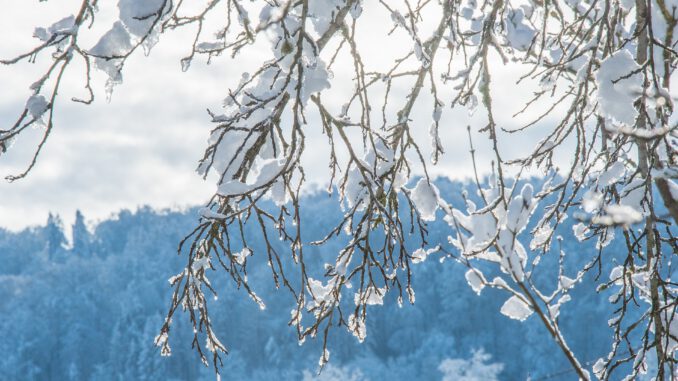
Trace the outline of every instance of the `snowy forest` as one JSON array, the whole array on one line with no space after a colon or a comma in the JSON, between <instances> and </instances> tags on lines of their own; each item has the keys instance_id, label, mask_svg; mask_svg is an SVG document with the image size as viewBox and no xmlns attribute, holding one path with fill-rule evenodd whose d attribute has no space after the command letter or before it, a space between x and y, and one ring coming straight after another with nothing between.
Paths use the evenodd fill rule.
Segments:
<instances>
[{"instance_id":1,"label":"snowy forest","mask_svg":"<svg viewBox=\"0 0 678 381\"><path fill-rule=\"evenodd\" d=\"M0 373L5 380L214 380L213 369L202 366L191 347L191 335L184 316L178 317L173 356L159 357L153 341L164 315L171 290L166 278L182 266L184 258L170 254L194 221L198 208L183 212L157 211L145 207L135 212L122 211L115 217L88 228L81 213L72 228L72 238L67 239L58 216L51 216L46 225L27 229L19 233L0 231ZM353 336L341 330L333 332L328 344L334 356L318 380L525 380L569 380L577 378L535 315L520 323L497 312L507 297L500 290L486 290L478 297L467 284L464 268L443 254L433 254L415 267L416 303L399 305L392 299L379 306L371 306L365 342L361 344ZM222 280L215 278L215 288L223 290L213 308L214 324L231 344L222 371L222 380L315 380L320 346L318 339L298 346L294 330L286 325L295 299L275 292L267 266L256 266L248 275L264 288L255 290L268 302L263 311L239 289L222 287ZM562 328L574 349L585 361L602 357L610 346L610 329L607 322L614 306L605 302L610 292L588 293L597 272L590 272L572 292L572 306L562 313L577 317L564 316ZM343 215L334 200L324 192L305 196L307 227L308 240L321 236ZM564 222L558 229L563 250L574 252L567 267L575 269L596 254L595 243L581 243L574 239L573 222ZM454 206L462 202L463 183L440 179L435 182L444 198ZM604 275L625 252L623 243L616 241L603 249L603 256L609 259L601 270ZM309 263L324 264L341 246L314 247L307 253ZM430 225L430 242L447 246L449 227L441 220ZM556 252L543 257L544 264L557 272L559 258ZM252 240L253 251L262 244ZM256 234L256 228L247 228L249 234Z\"/></svg>"}]
</instances>

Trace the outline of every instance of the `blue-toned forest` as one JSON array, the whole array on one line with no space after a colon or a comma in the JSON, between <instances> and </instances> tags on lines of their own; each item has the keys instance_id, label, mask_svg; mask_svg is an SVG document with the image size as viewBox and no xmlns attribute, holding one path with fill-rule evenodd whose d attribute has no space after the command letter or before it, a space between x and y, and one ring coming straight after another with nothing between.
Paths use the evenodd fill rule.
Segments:
<instances>
[{"instance_id":1,"label":"blue-toned forest","mask_svg":"<svg viewBox=\"0 0 678 381\"><path fill-rule=\"evenodd\" d=\"M159 212L145 207L136 212L122 211L117 216L88 229L79 213L68 240L58 216L51 216L45 225L14 233L0 230L0 380L185 380L214 379L213 369L204 367L190 345L193 333L181 316L176 318L171 337L173 356L163 358L152 344L166 313L171 291L167 279L184 268L186 258L176 253L177 243L191 230L197 219L197 209L181 212ZM464 280L465 268L450 258L441 262L442 254L435 254L414 268L416 303L399 308L393 296L382 306L370 307L366 341L362 344L344 330L336 329L330 337L331 363L321 377L352 380L454 380L453 368L481 364L504 380L575 380L566 361L535 315L521 323L498 313L508 295L488 288L478 297ZM230 351L222 372L222 380L297 380L314 378L321 349L318 340L298 345L294 329L287 326L294 300L286 291L276 291L267 266L250 266L250 282L268 306L263 312L242 290L236 290L220 273L210 276L220 295L210 306L214 325ZM562 329L572 348L585 361L593 361L608 353L611 335L607 323L612 308L605 293L594 293L593 270L573 292L573 301L565 306L561 315ZM309 240L321 238L342 215L336 200L321 192L304 200L305 235ZM572 237L572 221L566 221L560 228L562 247L575 262L584 263L595 255L594 243L581 243ZM337 242L320 247L308 246L305 257L320 267L340 249ZM437 184L444 198L454 205L461 205L462 184L438 179ZM446 245L450 227L441 219L429 225L429 243ZM613 242L602 255L626 252L622 242ZM544 266L557 266L558 256L552 252L543 257ZM603 278L609 271L610 262L602 268ZM256 239L249 242L257 256Z\"/></svg>"}]
</instances>

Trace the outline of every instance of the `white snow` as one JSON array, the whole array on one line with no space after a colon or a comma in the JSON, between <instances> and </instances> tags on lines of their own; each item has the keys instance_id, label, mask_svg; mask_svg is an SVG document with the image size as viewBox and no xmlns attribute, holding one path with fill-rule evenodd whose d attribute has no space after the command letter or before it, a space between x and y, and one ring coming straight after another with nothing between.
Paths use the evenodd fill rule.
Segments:
<instances>
[{"instance_id":1,"label":"white snow","mask_svg":"<svg viewBox=\"0 0 678 381\"><path fill-rule=\"evenodd\" d=\"M438 251L440 247L436 247L434 248L425 250L421 248L419 248L412 253L412 262L415 263L419 263L424 262L429 255Z\"/></svg>"},{"instance_id":2,"label":"white snow","mask_svg":"<svg viewBox=\"0 0 678 381\"><path fill-rule=\"evenodd\" d=\"M513 275L518 281L522 281L524 278L524 267L527 260L527 253L523 246L519 241L515 240L512 234L506 230L501 230L498 241L498 245L502 248L503 252L500 263L502 271Z\"/></svg>"},{"instance_id":3,"label":"white snow","mask_svg":"<svg viewBox=\"0 0 678 381\"><path fill-rule=\"evenodd\" d=\"M248 256L252 255L252 250L246 247L240 251L236 253L232 254L235 260L239 265L244 265L245 261Z\"/></svg>"},{"instance_id":4,"label":"white snow","mask_svg":"<svg viewBox=\"0 0 678 381\"><path fill-rule=\"evenodd\" d=\"M411 192L411 196L410 196L422 219L426 221L431 221L435 220L435 213L438 208L438 191L436 187L425 179L420 179L416 186Z\"/></svg>"},{"instance_id":5,"label":"white snow","mask_svg":"<svg viewBox=\"0 0 678 381\"><path fill-rule=\"evenodd\" d=\"M351 314L349 318L348 324L348 328L351 333L362 343L366 336L366 326L365 322L362 317L356 318L355 314Z\"/></svg>"},{"instance_id":6,"label":"white snow","mask_svg":"<svg viewBox=\"0 0 678 381\"><path fill-rule=\"evenodd\" d=\"M521 194L513 198L509 204L506 215L506 228L512 232L518 234L524 230L529 220L529 218L536 205L537 204L532 202L533 187L529 184L525 184L521 190Z\"/></svg>"},{"instance_id":7,"label":"white snow","mask_svg":"<svg viewBox=\"0 0 678 381\"><path fill-rule=\"evenodd\" d=\"M603 358L599 358L595 363L593 366L592 370L595 376L599 379L603 379L604 375L605 367L605 361Z\"/></svg>"},{"instance_id":8,"label":"white snow","mask_svg":"<svg viewBox=\"0 0 678 381\"><path fill-rule=\"evenodd\" d=\"M224 43L222 42L201 42L195 46L197 51L205 52L224 48Z\"/></svg>"},{"instance_id":9,"label":"white snow","mask_svg":"<svg viewBox=\"0 0 678 381\"><path fill-rule=\"evenodd\" d=\"M557 302L548 306L551 317L555 319L559 316L561 306L565 303L571 300L571 298L567 293L559 298Z\"/></svg>"},{"instance_id":10,"label":"white snow","mask_svg":"<svg viewBox=\"0 0 678 381\"><path fill-rule=\"evenodd\" d=\"M314 64L306 66L303 72L301 99L303 103L307 103L311 95L326 89L330 88L331 84L329 80L329 75L325 63L317 57L312 57L315 61ZM290 83L288 91L292 97L296 96L296 80L294 83Z\"/></svg>"},{"instance_id":11,"label":"white snow","mask_svg":"<svg viewBox=\"0 0 678 381\"><path fill-rule=\"evenodd\" d=\"M483 275L479 270L475 269L470 269L465 273L465 277L469 285L473 290L476 294L480 295L481 291L485 286L486 281Z\"/></svg>"},{"instance_id":12,"label":"white snow","mask_svg":"<svg viewBox=\"0 0 678 381\"><path fill-rule=\"evenodd\" d=\"M195 259L192 265L192 271L197 272L201 270L206 270L210 268L210 260L209 256L206 256Z\"/></svg>"},{"instance_id":13,"label":"white snow","mask_svg":"<svg viewBox=\"0 0 678 381\"><path fill-rule=\"evenodd\" d=\"M39 27L34 30L34 37L46 42L50 40L54 36L58 34L70 34L74 32L75 28L75 18L72 14L58 21L47 28Z\"/></svg>"},{"instance_id":14,"label":"white snow","mask_svg":"<svg viewBox=\"0 0 678 381\"><path fill-rule=\"evenodd\" d=\"M615 183L624 175L626 168L625 164L620 161L615 161L609 168L599 175L598 180L598 187L606 187Z\"/></svg>"},{"instance_id":15,"label":"white snow","mask_svg":"<svg viewBox=\"0 0 678 381\"><path fill-rule=\"evenodd\" d=\"M582 241L586 239L586 235L589 231L589 229L586 225L582 223L579 223L573 226L573 230L574 234L578 241Z\"/></svg>"},{"instance_id":16,"label":"white snow","mask_svg":"<svg viewBox=\"0 0 678 381\"><path fill-rule=\"evenodd\" d=\"M467 254L481 249L490 241L494 238L497 233L497 226L495 218L491 212L480 213L476 214L469 207L469 212L474 213L468 216L456 209L453 210L453 218L445 218L454 229L454 221L458 223L465 229L469 231L471 237L467 237L461 234L461 242L454 241L455 246L463 250ZM472 202L469 202L472 206Z\"/></svg>"},{"instance_id":17,"label":"white snow","mask_svg":"<svg viewBox=\"0 0 678 381\"><path fill-rule=\"evenodd\" d=\"M583 195L581 204L583 209L587 213L592 213L598 210L601 206L603 202L603 193L598 192L594 189L590 189Z\"/></svg>"},{"instance_id":18,"label":"white snow","mask_svg":"<svg viewBox=\"0 0 678 381\"><path fill-rule=\"evenodd\" d=\"M514 295L505 302L501 308L500 312L508 317L516 320L523 321L527 319L533 312L526 302L520 297Z\"/></svg>"},{"instance_id":19,"label":"white snow","mask_svg":"<svg viewBox=\"0 0 678 381\"><path fill-rule=\"evenodd\" d=\"M378 288L373 286L369 286L363 293L354 293L354 302L356 306L363 304L370 305L383 305L383 298L387 291L386 287Z\"/></svg>"},{"instance_id":20,"label":"white snow","mask_svg":"<svg viewBox=\"0 0 678 381\"><path fill-rule=\"evenodd\" d=\"M220 195L225 197L230 196L242 194L248 192L251 188L251 186L241 182L237 180L231 180L223 183L218 186L217 193Z\"/></svg>"},{"instance_id":21,"label":"white snow","mask_svg":"<svg viewBox=\"0 0 678 381\"><path fill-rule=\"evenodd\" d=\"M112 59L112 57L119 57L128 53L132 48L132 42L129 34L120 21L116 21L111 30L104 34L94 47L89 50L89 53L96 56L95 65L98 69L106 73L109 77L106 86L107 95L109 99L112 92L113 86L122 82L121 66L120 59Z\"/></svg>"},{"instance_id":22,"label":"white snow","mask_svg":"<svg viewBox=\"0 0 678 381\"><path fill-rule=\"evenodd\" d=\"M120 21L117 21L109 31L103 35L94 47L89 50L90 54L101 57L114 57L123 55L130 51L132 47L131 39L128 32Z\"/></svg>"},{"instance_id":23,"label":"white snow","mask_svg":"<svg viewBox=\"0 0 678 381\"><path fill-rule=\"evenodd\" d=\"M561 276L559 282L560 280L560 287L563 289L569 289L573 287L576 281L575 279L570 278L566 276Z\"/></svg>"},{"instance_id":24,"label":"white snow","mask_svg":"<svg viewBox=\"0 0 678 381\"><path fill-rule=\"evenodd\" d=\"M630 126L634 125L638 113L634 106L635 100L641 95L642 83L642 76L638 73L628 76L634 71L640 68L629 51L625 50L620 50L609 56L601 63L600 68L595 76L598 89L599 115L625 125Z\"/></svg>"},{"instance_id":25,"label":"white snow","mask_svg":"<svg viewBox=\"0 0 678 381\"><path fill-rule=\"evenodd\" d=\"M27 101L26 107L29 113L33 118L37 120L41 118L48 108L48 103L44 96L37 94L31 96Z\"/></svg>"},{"instance_id":26,"label":"white snow","mask_svg":"<svg viewBox=\"0 0 678 381\"><path fill-rule=\"evenodd\" d=\"M332 21L332 17L343 4L343 1L339 0L315 0L309 2L308 9L308 16L311 20L315 30L319 34L324 33L329 27L329 25Z\"/></svg>"},{"instance_id":27,"label":"white snow","mask_svg":"<svg viewBox=\"0 0 678 381\"><path fill-rule=\"evenodd\" d=\"M120 19L127 29L128 31L137 36L142 36L147 34L153 22L160 17L157 15L163 11L161 9L166 1L164 0L146 0L142 1L138 0L119 0L118 5Z\"/></svg>"},{"instance_id":28,"label":"white snow","mask_svg":"<svg viewBox=\"0 0 678 381\"><path fill-rule=\"evenodd\" d=\"M620 204L629 206L633 208L639 212L643 212L643 199L645 198L646 188L646 184L645 179L640 178L636 178L624 187L620 193L621 197Z\"/></svg>"},{"instance_id":29,"label":"white snow","mask_svg":"<svg viewBox=\"0 0 678 381\"><path fill-rule=\"evenodd\" d=\"M507 38L510 45L517 50L522 51L527 50L536 34L535 30L527 23L525 21L525 10L522 8L518 8L514 9L510 9L508 16L506 19L507 34Z\"/></svg>"},{"instance_id":30,"label":"white snow","mask_svg":"<svg viewBox=\"0 0 678 381\"><path fill-rule=\"evenodd\" d=\"M530 243L530 249L535 250L547 244L548 240L553 234L553 230L552 226L548 225L542 225L534 232L533 237Z\"/></svg>"},{"instance_id":31,"label":"white snow","mask_svg":"<svg viewBox=\"0 0 678 381\"><path fill-rule=\"evenodd\" d=\"M333 298L333 286L331 282L326 285L321 281L310 278L309 279L308 285L312 294L313 298L307 302L309 308L316 306L324 302L330 302Z\"/></svg>"},{"instance_id":32,"label":"white snow","mask_svg":"<svg viewBox=\"0 0 678 381\"><path fill-rule=\"evenodd\" d=\"M365 208L365 205L362 200L367 196L367 191L365 190L363 177L360 171L357 167L353 167L348 173L342 196L350 209L357 205L362 204L358 208L359 211Z\"/></svg>"},{"instance_id":33,"label":"white snow","mask_svg":"<svg viewBox=\"0 0 678 381\"><path fill-rule=\"evenodd\" d=\"M289 202L289 196L285 187L285 185L282 177L280 177L274 183L271 187L269 194L276 206L281 207Z\"/></svg>"},{"instance_id":34,"label":"white snow","mask_svg":"<svg viewBox=\"0 0 678 381\"><path fill-rule=\"evenodd\" d=\"M594 216L592 219L592 223L603 225L623 225L627 226L639 222L643 220L643 214L639 212L631 206L618 204L606 205L604 209L606 214L601 216Z\"/></svg>"}]
</instances>

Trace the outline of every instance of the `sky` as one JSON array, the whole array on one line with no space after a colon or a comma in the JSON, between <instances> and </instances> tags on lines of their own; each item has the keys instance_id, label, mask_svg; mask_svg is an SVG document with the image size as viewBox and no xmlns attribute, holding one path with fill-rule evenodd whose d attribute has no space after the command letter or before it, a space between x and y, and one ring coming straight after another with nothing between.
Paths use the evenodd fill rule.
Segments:
<instances>
[{"instance_id":1,"label":"sky","mask_svg":"<svg viewBox=\"0 0 678 381\"><path fill-rule=\"evenodd\" d=\"M206 107L218 107L227 87L227 77L218 73L232 68L198 65L186 73L181 72L179 60L186 54L186 34L175 33L159 43L150 56L138 55L128 60L123 84L116 87L110 101L106 101L104 88L105 78L101 73L94 73L95 102L89 106L69 101L72 96L84 96L81 78L75 75L66 78L68 82L59 102L53 131L35 167L26 178L10 183L0 179L0 226L13 230L45 222L49 212L60 214L66 223L72 220L76 209L81 209L88 220L99 220L110 216L121 208L133 209L144 204L159 208L180 208L204 203L215 189L214 183L204 181L194 172L211 128ZM47 25L69 13L58 7L70 2L58 1L36 5L10 6L3 0L0 5L4 11L0 15L0 30L13 30L18 39L0 42L0 56L7 57L35 44L31 38L33 26ZM21 111L29 93L28 86L36 79L43 59L32 65L0 66L0 119L3 126L11 125ZM29 156L40 131L36 130L18 140L6 156L0 159L0 173L3 177L20 172L29 162Z\"/></svg>"},{"instance_id":2,"label":"sky","mask_svg":"<svg viewBox=\"0 0 678 381\"><path fill-rule=\"evenodd\" d=\"M268 56L265 47L252 46L235 60L221 56L207 66L204 59L197 59L186 73L180 70L180 59L189 52L192 30L166 32L149 56L138 54L129 59L125 67L123 83L115 87L110 103L106 101L103 73L94 72L93 83L96 99L92 105L70 102L71 97L84 96L83 80L77 67L66 74L55 114L55 127L34 168L26 178L10 183L0 179L0 227L14 231L45 222L49 212L59 214L67 225L72 223L76 210L81 210L90 223L111 217L122 208L134 209L140 206L180 209L205 203L216 189L214 181L205 181L194 171L201 157L212 125L206 109L218 111L228 89L238 84L243 68L255 67ZM37 40L31 37L36 26L46 26L78 10L77 1L65 0L23 2L19 6L9 0L0 0L0 32L14 37L0 41L0 58L11 57L35 46ZM465 125L478 120L478 114L470 117L467 110L445 111L441 123L442 140L447 150L440 163L429 170L433 175L460 178L472 176ZM36 62L0 67L0 128L12 126L30 94L29 87L49 62L48 57L38 57ZM313 186L327 183L326 138L310 124L305 162L309 183ZM41 131L36 129L18 139L12 149L0 158L0 178L21 172L27 166ZM517 73L512 66L496 63L498 87L510 87ZM517 104L516 94L496 98L497 108L511 108ZM364 43L367 51L385 49L383 41L367 38ZM112 24L104 22L89 35L91 45ZM366 35L375 34L379 24L367 21L361 24ZM114 15L116 11L103 4L99 17ZM509 151L524 152L526 147L523 141L516 145L508 145ZM430 121L422 124L418 132L425 140ZM426 106L415 108L415 113L430 115L428 101ZM379 66L380 55L374 55L372 63ZM393 39L388 42L393 46L401 44L399 40ZM488 153L479 142L480 155ZM488 163L480 163L482 171L490 167ZM428 147L430 143L422 140L421 145Z\"/></svg>"}]
</instances>

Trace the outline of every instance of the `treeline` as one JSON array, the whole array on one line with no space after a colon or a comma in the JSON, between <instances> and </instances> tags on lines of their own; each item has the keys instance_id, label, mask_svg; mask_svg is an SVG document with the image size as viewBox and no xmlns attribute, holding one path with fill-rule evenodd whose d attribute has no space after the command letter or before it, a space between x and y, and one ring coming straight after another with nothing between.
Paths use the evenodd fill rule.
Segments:
<instances>
[{"instance_id":1,"label":"treeline","mask_svg":"<svg viewBox=\"0 0 678 381\"><path fill-rule=\"evenodd\" d=\"M176 254L176 245L196 222L197 208L183 212L161 212L146 207L135 212L121 211L116 218L98 223L90 232L79 212L68 240L58 216L51 216L45 225L16 233L0 232L0 380L186 380L213 379L213 370L204 368L191 348L192 331L180 315L172 330L172 357L162 358L152 343L163 320L171 293L167 279L183 269L185 257ZM495 290L487 290L479 297L466 284L463 267L449 258L441 263L439 254L415 266L416 303L399 308L393 299L370 310L366 340L362 345L348 333L337 328L330 338L331 366L326 377L380 380L441 380L455 359L468 359L467 365L473 362L473 352L486 363L501 363L499 378L511 380L545 377L568 369L567 363L534 315L523 324L501 315L498 310L508 295ZM298 346L294 330L286 325L294 302L288 292L276 291L267 266L251 266L249 278L267 304L263 312L240 290L235 289L219 274L210 276L220 293L210 307L216 328L231 351L225 362L222 380L297 380L314 375L320 353L319 341ZM591 276L572 292L574 301L564 307L561 318L564 332L574 350L585 361L594 360L608 353L611 333L606 324L612 307L604 301L608 295L592 293ZM303 218L314 223L305 225L306 240L321 238L341 216L341 210L326 193L307 196ZM578 243L572 236L572 220L561 226L562 249L572 253L572 269L591 258L592 245ZM339 242L321 247L308 246L305 256L320 267L338 253ZM460 206L462 184L439 179L438 186L449 202ZM450 229L442 220L429 225L430 243L446 245ZM545 255L543 265L557 270L557 255ZM605 249L612 253L625 250L616 242ZM554 379L574 379L567 372ZM250 240L256 258L257 240Z\"/></svg>"}]
</instances>

